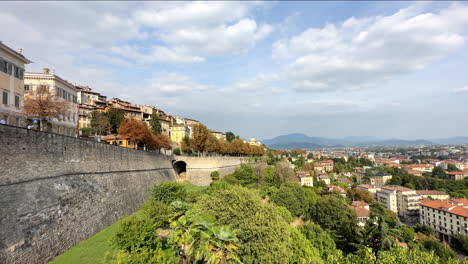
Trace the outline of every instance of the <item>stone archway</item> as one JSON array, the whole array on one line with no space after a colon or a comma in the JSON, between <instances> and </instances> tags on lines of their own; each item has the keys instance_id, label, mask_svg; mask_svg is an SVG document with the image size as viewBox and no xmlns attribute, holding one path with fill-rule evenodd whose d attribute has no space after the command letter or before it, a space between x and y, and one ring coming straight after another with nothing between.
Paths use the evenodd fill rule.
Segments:
<instances>
[{"instance_id":1,"label":"stone archway","mask_svg":"<svg viewBox=\"0 0 468 264\"><path fill-rule=\"evenodd\" d=\"M187 172L187 166L186 162L179 160L180 161L173 160L172 163L173 164L173 168L177 176L177 181L182 182L186 180Z\"/></svg>"}]
</instances>

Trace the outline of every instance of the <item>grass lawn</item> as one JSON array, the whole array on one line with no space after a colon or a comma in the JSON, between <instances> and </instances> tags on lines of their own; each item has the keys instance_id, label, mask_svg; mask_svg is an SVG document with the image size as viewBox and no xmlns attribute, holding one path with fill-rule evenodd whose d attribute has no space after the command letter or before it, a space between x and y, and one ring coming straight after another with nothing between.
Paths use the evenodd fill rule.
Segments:
<instances>
[{"instance_id":1,"label":"grass lawn","mask_svg":"<svg viewBox=\"0 0 468 264\"><path fill-rule=\"evenodd\" d=\"M110 240L117 231L119 221L100 231L67 251L61 255L52 260L49 264L81 264L85 263L100 264L111 264L115 263L117 249L113 248L110 242ZM183 184L188 192L201 192L209 187L207 186L199 186L186 182Z\"/></svg>"},{"instance_id":2,"label":"grass lawn","mask_svg":"<svg viewBox=\"0 0 468 264\"><path fill-rule=\"evenodd\" d=\"M61 255L52 260L49 264L81 264L85 263L102 264L111 264L115 263L117 249L113 248L111 244L110 239L115 233L118 226L118 222L100 231L89 238L83 241L77 245L73 247Z\"/></svg>"}]
</instances>

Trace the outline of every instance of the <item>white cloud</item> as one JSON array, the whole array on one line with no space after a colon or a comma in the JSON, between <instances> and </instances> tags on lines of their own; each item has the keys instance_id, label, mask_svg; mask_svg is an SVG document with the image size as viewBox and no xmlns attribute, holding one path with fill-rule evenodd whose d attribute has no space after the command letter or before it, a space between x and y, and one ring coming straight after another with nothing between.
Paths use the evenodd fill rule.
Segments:
<instances>
[{"instance_id":1,"label":"white cloud","mask_svg":"<svg viewBox=\"0 0 468 264\"><path fill-rule=\"evenodd\" d=\"M157 32L157 36L168 45L170 49L179 51L183 49L186 53L196 57L201 56L223 56L238 55L244 53L255 45L260 40L273 31L273 26L266 24L259 24L253 19L249 17L249 13L258 4L249 2L193 2L174 4L149 3L135 13L135 19L146 26L154 28Z\"/></svg>"},{"instance_id":2,"label":"white cloud","mask_svg":"<svg viewBox=\"0 0 468 264\"><path fill-rule=\"evenodd\" d=\"M468 85L462 88L456 89L453 91L456 93L467 93L468 91Z\"/></svg>"},{"instance_id":3,"label":"white cloud","mask_svg":"<svg viewBox=\"0 0 468 264\"><path fill-rule=\"evenodd\" d=\"M273 44L272 57L278 60L289 62L285 69L287 76L295 88L301 91L311 91L327 89L331 90L339 89L368 87L389 79L397 75L421 69L432 62L449 54L464 45L468 26L468 6L456 3L437 13L423 13L424 5L417 4L401 10L391 16L380 16L360 18L351 18L339 24L329 24L321 28L309 28L298 35L287 39L281 39Z\"/></svg>"}]
</instances>

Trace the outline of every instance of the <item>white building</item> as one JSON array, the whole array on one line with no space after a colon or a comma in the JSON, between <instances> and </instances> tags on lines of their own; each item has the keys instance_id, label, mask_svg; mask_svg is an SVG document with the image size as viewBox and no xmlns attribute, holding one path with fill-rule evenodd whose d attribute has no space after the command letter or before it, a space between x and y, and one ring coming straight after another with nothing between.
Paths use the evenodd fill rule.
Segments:
<instances>
[{"instance_id":1,"label":"white building","mask_svg":"<svg viewBox=\"0 0 468 264\"><path fill-rule=\"evenodd\" d=\"M416 193L416 190L400 186L382 186L380 190L376 193L377 200L383 203L390 210L398 214L398 216L406 221L414 223L418 221L419 213L419 203L422 197Z\"/></svg>"},{"instance_id":2,"label":"white building","mask_svg":"<svg viewBox=\"0 0 468 264\"><path fill-rule=\"evenodd\" d=\"M53 133L61 134L75 137L78 126L78 95L79 89L74 85L56 75L55 76L55 71L44 68L42 73L32 73L28 72L24 74L24 79L26 93L25 96L27 96L27 92L34 91L37 89L48 90L53 95L69 102L67 110L63 114L63 120L52 120L46 130Z\"/></svg>"},{"instance_id":3,"label":"white building","mask_svg":"<svg viewBox=\"0 0 468 264\"><path fill-rule=\"evenodd\" d=\"M451 242L452 235L460 233L461 234L468 235L468 199L448 199L446 200L437 200L421 202L420 205L420 224L431 226L440 240Z\"/></svg>"}]
</instances>

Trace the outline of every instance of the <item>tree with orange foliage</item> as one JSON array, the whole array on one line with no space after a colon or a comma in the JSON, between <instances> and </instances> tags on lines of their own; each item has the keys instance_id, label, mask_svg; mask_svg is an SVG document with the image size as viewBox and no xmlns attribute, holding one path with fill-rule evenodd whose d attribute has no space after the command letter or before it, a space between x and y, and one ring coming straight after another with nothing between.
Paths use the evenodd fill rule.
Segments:
<instances>
[{"instance_id":1,"label":"tree with orange foliage","mask_svg":"<svg viewBox=\"0 0 468 264\"><path fill-rule=\"evenodd\" d=\"M29 118L36 118L40 120L40 130L42 131L46 123L51 121L55 119L60 121L65 119L66 113L69 108L69 102L59 97L54 95L46 88L37 88L37 89L26 94L24 102L23 114Z\"/></svg>"},{"instance_id":2,"label":"tree with orange foliage","mask_svg":"<svg viewBox=\"0 0 468 264\"><path fill-rule=\"evenodd\" d=\"M214 135L210 133L207 139L206 145L206 149L204 149L208 152L216 153L217 152L221 152L221 145L219 141Z\"/></svg>"},{"instance_id":3,"label":"tree with orange foliage","mask_svg":"<svg viewBox=\"0 0 468 264\"><path fill-rule=\"evenodd\" d=\"M155 143L153 136L147 125L144 122L129 118L125 118L121 123L118 129L118 134L137 144L142 143L146 146L147 145L154 145Z\"/></svg>"},{"instance_id":4,"label":"tree with orange foliage","mask_svg":"<svg viewBox=\"0 0 468 264\"><path fill-rule=\"evenodd\" d=\"M164 134L160 134L152 136L155 138L156 143L156 147L158 148L171 149L172 147L172 142L168 136Z\"/></svg>"}]
</instances>

